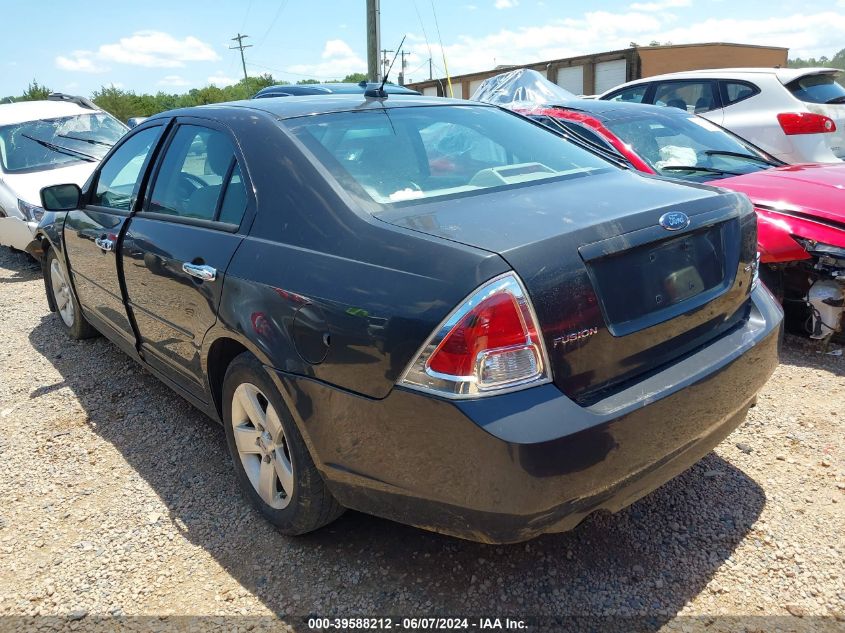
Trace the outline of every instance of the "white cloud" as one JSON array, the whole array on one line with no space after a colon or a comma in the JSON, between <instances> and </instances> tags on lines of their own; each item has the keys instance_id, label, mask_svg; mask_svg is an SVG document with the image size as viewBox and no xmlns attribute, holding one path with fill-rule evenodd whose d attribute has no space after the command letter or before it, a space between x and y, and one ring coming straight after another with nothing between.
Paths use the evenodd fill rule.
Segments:
<instances>
[{"instance_id":1,"label":"white cloud","mask_svg":"<svg viewBox=\"0 0 845 633\"><path fill-rule=\"evenodd\" d=\"M367 72L367 62L359 55L343 40L336 39L326 41L321 57L323 61L315 64L299 64L288 67L286 72L294 75L319 79L339 79L351 73Z\"/></svg>"},{"instance_id":2,"label":"white cloud","mask_svg":"<svg viewBox=\"0 0 845 633\"><path fill-rule=\"evenodd\" d=\"M128 37L120 39L117 43L99 46L98 56L115 62L148 67L180 67L189 61L215 61L220 59L219 55L207 44L192 36L179 40L167 33L156 31L139 31Z\"/></svg>"},{"instance_id":3,"label":"white cloud","mask_svg":"<svg viewBox=\"0 0 845 633\"><path fill-rule=\"evenodd\" d=\"M68 56L56 56L55 63L58 69L76 72L99 73L105 72L110 69L106 66L99 63L94 57L92 52L81 50L75 50Z\"/></svg>"},{"instance_id":4,"label":"white cloud","mask_svg":"<svg viewBox=\"0 0 845 633\"><path fill-rule=\"evenodd\" d=\"M790 57L831 56L842 47L841 35L845 30L845 13L833 11L759 19L739 19L727 17L710 18L699 22L673 21L670 16L644 12L612 13L605 11L592 11L579 16L565 18L531 27L501 30L482 37L459 37L445 48L449 69L454 75L491 69L496 64L520 64L626 48L631 41L646 42L653 40L670 41L677 44L719 41L788 47ZM409 34L406 47L424 59L429 58L423 35ZM434 62L442 77L442 56L439 45L432 43Z\"/></svg>"},{"instance_id":5,"label":"white cloud","mask_svg":"<svg viewBox=\"0 0 845 633\"><path fill-rule=\"evenodd\" d=\"M218 74L207 77L208 84L221 88L237 83L239 79L230 77L223 74Z\"/></svg>"},{"instance_id":6,"label":"white cloud","mask_svg":"<svg viewBox=\"0 0 845 633\"><path fill-rule=\"evenodd\" d=\"M494 7L497 9L507 9L516 7L519 3L519 0L495 0Z\"/></svg>"},{"instance_id":7,"label":"white cloud","mask_svg":"<svg viewBox=\"0 0 845 633\"><path fill-rule=\"evenodd\" d=\"M108 69L107 62L154 68L169 68L184 67L186 62L216 61L220 59L219 55L207 44L192 36L188 36L180 40L165 32L145 30L136 32L128 37L121 38L118 42L101 45L96 51L86 50L76 50L67 55L57 56L55 60L56 66L63 70L82 72L104 72Z\"/></svg>"},{"instance_id":8,"label":"white cloud","mask_svg":"<svg viewBox=\"0 0 845 633\"><path fill-rule=\"evenodd\" d=\"M654 12L662 11L668 9L688 7L692 4L692 0L658 0L654 2L638 3L631 4L630 8L635 11Z\"/></svg>"},{"instance_id":9,"label":"white cloud","mask_svg":"<svg viewBox=\"0 0 845 633\"><path fill-rule=\"evenodd\" d=\"M328 59L348 57L354 55L354 53L349 45L344 41L339 39L326 41L321 57L324 59Z\"/></svg>"},{"instance_id":10,"label":"white cloud","mask_svg":"<svg viewBox=\"0 0 845 633\"><path fill-rule=\"evenodd\" d=\"M158 81L157 84L161 86L178 87L182 87L190 85L191 82L178 75L167 75Z\"/></svg>"}]
</instances>

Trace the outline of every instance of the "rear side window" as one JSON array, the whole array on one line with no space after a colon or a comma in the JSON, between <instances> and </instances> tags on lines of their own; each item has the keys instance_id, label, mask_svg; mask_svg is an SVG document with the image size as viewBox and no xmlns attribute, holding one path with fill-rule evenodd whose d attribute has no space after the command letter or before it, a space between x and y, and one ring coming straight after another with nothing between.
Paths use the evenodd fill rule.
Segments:
<instances>
[{"instance_id":1,"label":"rear side window","mask_svg":"<svg viewBox=\"0 0 845 633\"><path fill-rule=\"evenodd\" d=\"M188 218L212 221L216 220L238 224L246 206L246 194L232 144L227 135L220 131L193 125L183 125L178 128L169 145L160 166L152 192L148 211ZM225 209L225 220L221 215Z\"/></svg>"},{"instance_id":2,"label":"rear side window","mask_svg":"<svg viewBox=\"0 0 845 633\"><path fill-rule=\"evenodd\" d=\"M662 82L658 84L654 98L654 104L678 108L689 113L697 113L706 112L719 107L714 88L714 81L677 81L675 82Z\"/></svg>"},{"instance_id":3,"label":"rear side window","mask_svg":"<svg viewBox=\"0 0 845 633\"><path fill-rule=\"evenodd\" d=\"M138 132L121 145L102 165L98 178L96 190L89 204L125 211L131 210L137 191L138 182L147 157L160 132L160 127L152 127Z\"/></svg>"},{"instance_id":4,"label":"rear side window","mask_svg":"<svg viewBox=\"0 0 845 633\"><path fill-rule=\"evenodd\" d=\"M804 102L822 104L845 103L845 88L835 80L834 76L830 74L821 74L802 77L793 81L786 85L787 89L797 98Z\"/></svg>"},{"instance_id":5,"label":"rear side window","mask_svg":"<svg viewBox=\"0 0 845 633\"><path fill-rule=\"evenodd\" d=\"M640 84L625 89L607 98L606 100L619 102L642 103L649 84Z\"/></svg>"},{"instance_id":6,"label":"rear side window","mask_svg":"<svg viewBox=\"0 0 845 633\"><path fill-rule=\"evenodd\" d=\"M720 82L722 93L722 99L725 106L729 106L744 100L753 96L760 92L759 88L753 84L746 82L732 81L726 80Z\"/></svg>"}]
</instances>

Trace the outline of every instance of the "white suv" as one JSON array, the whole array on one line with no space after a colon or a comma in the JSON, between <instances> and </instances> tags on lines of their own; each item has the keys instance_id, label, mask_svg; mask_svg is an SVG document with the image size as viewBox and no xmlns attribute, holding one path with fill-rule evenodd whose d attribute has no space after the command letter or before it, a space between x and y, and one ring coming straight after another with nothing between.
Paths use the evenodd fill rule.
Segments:
<instances>
[{"instance_id":1,"label":"white suv","mask_svg":"<svg viewBox=\"0 0 845 633\"><path fill-rule=\"evenodd\" d=\"M602 94L599 98L604 100L637 102L678 107L700 115L728 129L788 163L819 162L838 162L845 159L845 88L835 81L841 70L830 68L730 68L681 72L655 76L627 83Z\"/></svg>"},{"instance_id":2,"label":"white suv","mask_svg":"<svg viewBox=\"0 0 845 633\"><path fill-rule=\"evenodd\" d=\"M0 105L0 244L26 251L33 240L37 224L44 212L40 200L40 189L45 186L71 182L83 185L105 154L128 128L115 118L86 99L55 93L48 100L21 102Z\"/></svg>"}]
</instances>

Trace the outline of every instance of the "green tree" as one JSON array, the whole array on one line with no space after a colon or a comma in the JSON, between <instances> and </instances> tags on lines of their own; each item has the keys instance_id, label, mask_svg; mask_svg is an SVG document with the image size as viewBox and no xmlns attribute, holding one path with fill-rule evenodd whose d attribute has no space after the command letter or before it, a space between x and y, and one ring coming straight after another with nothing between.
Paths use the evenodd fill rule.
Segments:
<instances>
[{"instance_id":1,"label":"green tree","mask_svg":"<svg viewBox=\"0 0 845 633\"><path fill-rule=\"evenodd\" d=\"M34 78L28 87L18 99L20 101L45 100L52 91L47 86L39 84Z\"/></svg>"},{"instance_id":2,"label":"green tree","mask_svg":"<svg viewBox=\"0 0 845 633\"><path fill-rule=\"evenodd\" d=\"M139 100L137 96L134 92L123 90L112 85L107 87L103 86L99 91L95 91L92 95L92 99L97 106L110 113L117 118L124 121L133 116L142 116L139 112L140 108Z\"/></svg>"},{"instance_id":3,"label":"green tree","mask_svg":"<svg viewBox=\"0 0 845 633\"><path fill-rule=\"evenodd\" d=\"M347 83L359 83L362 81L367 81L368 77L366 74L358 72L360 73L353 73L349 74L340 81Z\"/></svg>"},{"instance_id":4,"label":"green tree","mask_svg":"<svg viewBox=\"0 0 845 633\"><path fill-rule=\"evenodd\" d=\"M315 79L302 79L304 80L299 80L295 83L298 85L306 85L317 84L321 83L319 80Z\"/></svg>"}]
</instances>

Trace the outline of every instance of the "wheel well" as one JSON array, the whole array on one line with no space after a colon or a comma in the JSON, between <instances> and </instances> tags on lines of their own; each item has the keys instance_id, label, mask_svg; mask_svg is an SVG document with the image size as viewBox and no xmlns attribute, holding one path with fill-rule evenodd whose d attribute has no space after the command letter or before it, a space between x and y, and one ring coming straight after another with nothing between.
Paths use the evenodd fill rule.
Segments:
<instances>
[{"instance_id":1,"label":"wheel well","mask_svg":"<svg viewBox=\"0 0 845 633\"><path fill-rule=\"evenodd\" d=\"M222 408L222 395L223 383L227 369L232 360L248 349L240 343L230 338L220 338L213 343L209 351L207 363L207 370L210 387L215 406L221 421L223 417Z\"/></svg>"}]
</instances>

